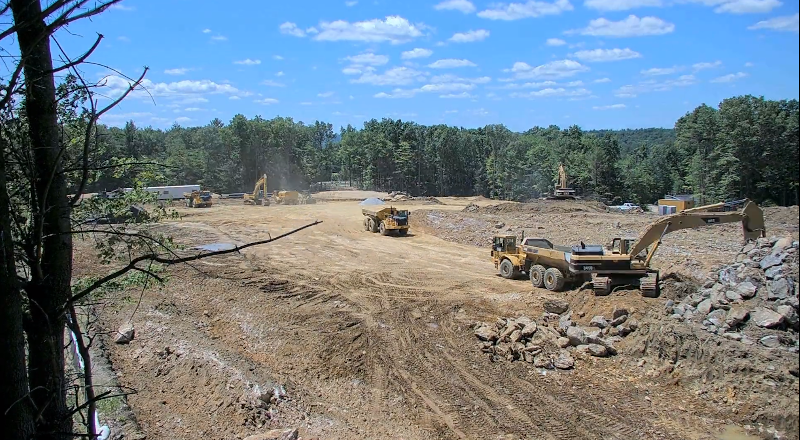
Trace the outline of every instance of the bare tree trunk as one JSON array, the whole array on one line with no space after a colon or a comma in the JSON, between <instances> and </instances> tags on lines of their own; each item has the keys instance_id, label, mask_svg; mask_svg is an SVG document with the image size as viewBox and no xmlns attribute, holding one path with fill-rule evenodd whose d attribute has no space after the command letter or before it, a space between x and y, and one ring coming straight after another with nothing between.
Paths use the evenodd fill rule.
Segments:
<instances>
[{"instance_id":1,"label":"bare tree trunk","mask_svg":"<svg viewBox=\"0 0 800 440\"><path fill-rule=\"evenodd\" d=\"M35 178L35 196L31 203L34 232L34 247L31 265L32 278L26 289L31 305L32 325L27 329L29 353L28 374L32 397L41 414L41 421L37 429L38 439L71 438L72 425L66 403L64 363L64 338L65 318L63 307L69 298L72 266L72 244L70 232L70 208L68 204L65 179L62 171L53 68L50 47L50 31L42 18L41 6L39 0L11 0L10 4L17 27L17 35L20 52L23 56L26 96L25 111L28 119Z\"/></svg>"},{"instance_id":2,"label":"bare tree trunk","mask_svg":"<svg viewBox=\"0 0 800 440\"><path fill-rule=\"evenodd\" d=\"M16 272L11 234L10 202L8 196L6 178L5 157L0 152L0 360L0 423L0 431L4 437L12 439L30 439L34 433L33 409L27 396L28 392L28 385L25 368L25 344L23 332L23 309L22 298L16 278Z\"/></svg>"}]
</instances>

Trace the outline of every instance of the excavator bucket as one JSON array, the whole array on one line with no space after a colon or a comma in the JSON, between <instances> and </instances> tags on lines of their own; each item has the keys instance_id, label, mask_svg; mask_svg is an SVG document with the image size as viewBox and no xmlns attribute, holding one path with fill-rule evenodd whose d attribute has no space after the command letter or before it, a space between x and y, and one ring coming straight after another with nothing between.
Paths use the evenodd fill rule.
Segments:
<instances>
[{"instance_id":1,"label":"excavator bucket","mask_svg":"<svg viewBox=\"0 0 800 440\"><path fill-rule=\"evenodd\" d=\"M766 237L766 233L763 212L755 203L750 200L746 200L744 207L741 212L745 217L742 223L744 236L746 241L755 240L758 238Z\"/></svg>"}]
</instances>

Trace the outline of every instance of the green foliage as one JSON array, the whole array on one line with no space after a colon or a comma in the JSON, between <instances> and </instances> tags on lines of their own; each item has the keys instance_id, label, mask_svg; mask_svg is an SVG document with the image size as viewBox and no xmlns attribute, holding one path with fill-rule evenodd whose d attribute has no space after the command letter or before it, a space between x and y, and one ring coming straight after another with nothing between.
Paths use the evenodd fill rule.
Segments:
<instances>
[{"instance_id":1,"label":"green foliage","mask_svg":"<svg viewBox=\"0 0 800 440\"><path fill-rule=\"evenodd\" d=\"M676 121L675 129L654 129L582 131L579 127L536 127L517 134L498 124L470 130L442 125L426 126L407 121L388 119L366 121L361 129L348 125L335 135L331 124L318 121L307 125L288 118L261 119L236 115L227 125L217 119L202 127L184 128L176 125L165 131L136 127L131 121L123 128L99 127L97 162L114 166L93 173L88 190L98 190L139 185L197 184L216 192L251 191L253 183L265 172L268 177L268 190L309 188L314 183L338 179L363 189L407 191L419 195L481 195L497 199L524 200L551 193L556 183L559 162L566 166L571 186L584 196L649 204L669 193L694 193L701 203L745 197L761 201L769 199L781 204L798 203L798 101L769 101L747 95L724 100L718 109L703 105Z\"/></svg>"}]
</instances>

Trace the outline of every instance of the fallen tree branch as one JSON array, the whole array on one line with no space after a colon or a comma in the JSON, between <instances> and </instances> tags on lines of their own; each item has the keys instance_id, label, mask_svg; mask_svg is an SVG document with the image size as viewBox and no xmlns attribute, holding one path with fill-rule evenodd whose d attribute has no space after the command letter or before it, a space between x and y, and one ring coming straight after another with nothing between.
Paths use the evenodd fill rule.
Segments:
<instances>
[{"instance_id":1,"label":"fallen tree branch","mask_svg":"<svg viewBox=\"0 0 800 440\"><path fill-rule=\"evenodd\" d=\"M142 261L151 261L168 265L184 263L210 257L215 256L238 252L249 247L270 243L321 223L323 222L318 220L272 238L249 243L229 249L199 254L193 256L171 259L160 257L155 254L146 254L133 259L128 265L98 280L88 287L77 293L69 298L65 307L86 296L104 284L130 271L135 269L136 264Z\"/></svg>"}]
</instances>

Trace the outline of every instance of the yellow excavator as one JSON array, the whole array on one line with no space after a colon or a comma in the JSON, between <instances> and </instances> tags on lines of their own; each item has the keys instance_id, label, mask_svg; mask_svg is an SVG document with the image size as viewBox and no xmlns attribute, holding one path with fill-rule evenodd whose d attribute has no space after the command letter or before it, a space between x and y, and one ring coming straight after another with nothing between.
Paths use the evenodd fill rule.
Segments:
<instances>
[{"instance_id":1,"label":"yellow excavator","mask_svg":"<svg viewBox=\"0 0 800 440\"><path fill-rule=\"evenodd\" d=\"M648 226L637 238L614 238L609 246L579 244L571 247L555 245L545 238L523 237L520 245L516 245L516 237L512 235L495 236L491 254L495 266L504 278L516 278L522 271L527 273L534 287L543 287L553 291L561 291L567 282L591 281L595 295L607 295L615 285L638 285L644 297L658 297L659 272L650 267L650 263L664 236L669 233L679 230L726 223L741 222L745 242L766 236L763 212L754 202L744 199L741 211L715 212L719 204L703 206L672 215L662 217Z\"/></svg>"},{"instance_id":2,"label":"yellow excavator","mask_svg":"<svg viewBox=\"0 0 800 440\"><path fill-rule=\"evenodd\" d=\"M559 179L555 186L553 196L549 197L551 199L560 200L575 199L575 195L576 193L575 189L569 187L568 181L568 177L563 163L560 163L558 169Z\"/></svg>"},{"instance_id":3,"label":"yellow excavator","mask_svg":"<svg viewBox=\"0 0 800 440\"><path fill-rule=\"evenodd\" d=\"M256 182L252 193L245 193L243 197L243 203L250 205L257 205L270 206L269 194L267 192L267 175L263 173L263 176Z\"/></svg>"}]
</instances>

